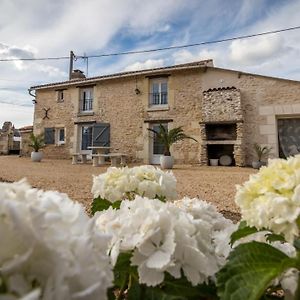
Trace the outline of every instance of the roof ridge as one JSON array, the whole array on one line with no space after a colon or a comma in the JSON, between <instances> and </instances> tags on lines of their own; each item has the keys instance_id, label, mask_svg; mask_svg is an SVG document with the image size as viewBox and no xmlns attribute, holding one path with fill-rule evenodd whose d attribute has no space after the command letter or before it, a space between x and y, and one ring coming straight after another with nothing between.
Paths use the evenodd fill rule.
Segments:
<instances>
[{"instance_id":1,"label":"roof ridge","mask_svg":"<svg viewBox=\"0 0 300 300\"><path fill-rule=\"evenodd\" d=\"M137 75L145 73L149 73L159 71L170 70L180 68L185 68L201 66L206 67L204 66L209 66L210 63L212 67L213 65L213 60L211 59L206 59L208 60L203 60L186 63L161 67L149 69L146 69L130 71L119 72L110 74L102 75L91 77L85 78L81 78L69 80L58 82L56 82L34 86L33 86L29 89L35 89L45 87L55 86L65 84L83 82L81 83L92 81L99 79L103 79L113 77L113 78L118 77L134 75L136 74Z\"/></svg>"}]
</instances>

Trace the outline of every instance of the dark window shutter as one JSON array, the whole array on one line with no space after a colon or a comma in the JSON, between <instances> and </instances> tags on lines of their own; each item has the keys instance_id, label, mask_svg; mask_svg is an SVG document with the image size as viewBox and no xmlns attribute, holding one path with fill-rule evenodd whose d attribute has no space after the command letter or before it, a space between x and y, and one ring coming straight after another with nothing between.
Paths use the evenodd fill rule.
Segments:
<instances>
[{"instance_id":1,"label":"dark window shutter","mask_svg":"<svg viewBox=\"0 0 300 300\"><path fill-rule=\"evenodd\" d=\"M110 146L110 124L108 123L95 123L93 127L93 146L99 146L97 147L104 146Z\"/></svg>"},{"instance_id":2,"label":"dark window shutter","mask_svg":"<svg viewBox=\"0 0 300 300\"><path fill-rule=\"evenodd\" d=\"M45 144L54 144L55 142L55 129L53 128L45 128L44 135Z\"/></svg>"}]
</instances>

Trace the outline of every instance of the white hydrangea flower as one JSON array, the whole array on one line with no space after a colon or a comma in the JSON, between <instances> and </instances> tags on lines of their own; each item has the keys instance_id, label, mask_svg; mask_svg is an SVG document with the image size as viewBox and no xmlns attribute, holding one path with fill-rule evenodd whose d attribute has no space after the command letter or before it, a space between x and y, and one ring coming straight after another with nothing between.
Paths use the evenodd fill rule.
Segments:
<instances>
[{"instance_id":1,"label":"white hydrangea flower","mask_svg":"<svg viewBox=\"0 0 300 300\"><path fill-rule=\"evenodd\" d=\"M119 210L109 209L96 214L97 218L96 224L99 230L113 236L110 246L110 254L114 265L120 252L134 251L130 262L138 267L139 281L149 286L156 286L164 280L164 273L168 271L174 278L180 278L182 270L188 280L194 285L201 283L212 277L224 263L229 251L229 238L231 233L235 228L231 221L227 220L210 205L198 199L191 199L185 198L181 201L164 203L158 200L137 196L134 201L124 200Z\"/></svg>"},{"instance_id":2,"label":"white hydrangea flower","mask_svg":"<svg viewBox=\"0 0 300 300\"><path fill-rule=\"evenodd\" d=\"M106 299L106 290L112 283L113 277L109 258L106 254L108 243L110 238L96 230L94 225L95 219L90 219L81 205L70 200L67 195L52 191L44 192L30 187L25 180L14 183L0 183L0 272L8 290L7 299L16 299L22 297L29 299Z\"/></svg>"},{"instance_id":3,"label":"white hydrangea flower","mask_svg":"<svg viewBox=\"0 0 300 300\"><path fill-rule=\"evenodd\" d=\"M92 191L94 198L100 197L113 202L124 199L133 198L138 195L150 198L160 197L164 197L168 200L172 200L177 197L176 188L176 180L172 172L165 172L160 169L153 166L140 166L131 168L126 167L122 168L118 168L114 167L108 168L107 172L98 176L94 176Z\"/></svg>"},{"instance_id":4,"label":"white hydrangea flower","mask_svg":"<svg viewBox=\"0 0 300 300\"><path fill-rule=\"evenodd\" d=\"M250 179L242 186L237 186L237 192L235 200L241 210L242 216L249 226L253 226L259 229L265 228L271 230L277 234L283 234L288 242L292 242L295 237L299 236L299 229L296 222L300 214L300 155L286 159L277 159L269 160L269 167L262 167L258 173L250 176Z\"/></svg>"}]
</instances>

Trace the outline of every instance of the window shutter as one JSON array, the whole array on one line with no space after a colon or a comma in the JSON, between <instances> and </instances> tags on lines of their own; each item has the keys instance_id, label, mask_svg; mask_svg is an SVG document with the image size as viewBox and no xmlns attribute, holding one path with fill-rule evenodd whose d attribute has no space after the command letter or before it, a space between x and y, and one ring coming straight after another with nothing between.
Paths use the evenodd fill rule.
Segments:
<instances>
[{"instance_id":1,"label":"window shutter","mask_svg":"<svg viewBox=\"0 0 300 300\"><path fill-rule=\"evenodd\" d=\"M44 133L44 138L45 144L54 144L55 142L55 129L53 128L45 128Z\"/></svg>"},{"instance_id":2,"label":"window shutter","mask_svg":"<svg viewBox=\"0 0 300 300\"><path fill-rule=\"evenodd\" d=\"M110 124L108 123L96 123L93 127L93 146L99 146L97 147L104 146L110 146Z\"/></svg>"}]
</instances>

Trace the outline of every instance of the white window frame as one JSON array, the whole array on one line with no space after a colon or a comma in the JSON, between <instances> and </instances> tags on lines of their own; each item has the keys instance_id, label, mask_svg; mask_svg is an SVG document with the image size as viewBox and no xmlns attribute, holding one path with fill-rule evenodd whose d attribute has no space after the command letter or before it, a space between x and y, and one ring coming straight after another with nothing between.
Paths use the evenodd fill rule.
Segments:
<instances>
[{"instance_id":1,"label":"white window frame","mask_svg":"<svg viewBox=\"0 0 300 300\"><path fill-rule=\"evenodd\" d=\"M94 89L92 88L81 88L80 91L80 105L79 111L82 113L86 113L93 112L94 96ZM85 92L90 92L91 98L89 99L84 99L84 96L83 98ZM87 107L91 106L91 109L84 109L86 105ZM84 100L88 100L87 101L87 103L88 104L84 104ZM90 103L88 103L88 102L92 102Z\"/></svg>"},{"instance_id":2,"label":"white window frame","mask_svg":"<svg viewBox=\"0 0 300 300\"><path fill-rule=\"evenodd\" d=\"M163 106L168 106L168 93L169 95L168 86L168 78L166 77L161 77L163 78L159 78L151 79L150 84L149 103L150 106L160 106L165 107ZM158 103L154 103L153 100L153 84L159 84L158 97ZM166 103L161 103L163 102L162 91L162 84L163 84L165 83L167 84L166 101L167 99Z\"/></svg>"},{"instance_id":3,"label":"white window frame","mask_svg":"<svg viewBox=\"0 0 300 300\"><path fill-rule=\"evenodd\" d=\"M61 127L62 128L56 128L56 135L55 133L56 139L56 144L59 145L63 145L65 144L66 134L65 128ZM64 133L64 140L60 140L60 133L63 129Z\"/></svg>"}]
</instances>

